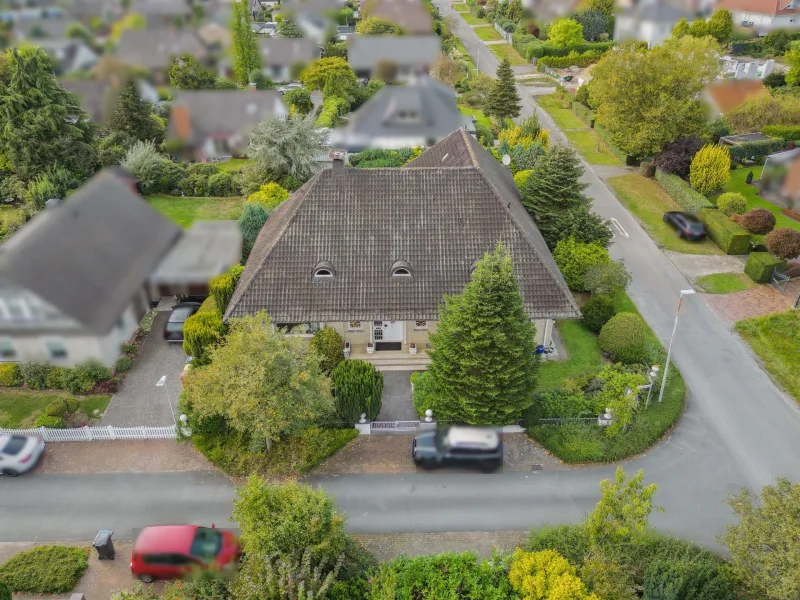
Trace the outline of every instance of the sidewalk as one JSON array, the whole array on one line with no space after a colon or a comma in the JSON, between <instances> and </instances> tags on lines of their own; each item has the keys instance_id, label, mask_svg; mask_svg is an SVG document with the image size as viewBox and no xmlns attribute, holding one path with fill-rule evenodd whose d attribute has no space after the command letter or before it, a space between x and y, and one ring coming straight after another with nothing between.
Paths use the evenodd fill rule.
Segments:
<instances>
[{"instance_id":1,"label":"sidewalk","mask_svg":"<svg viewBox=\"0 0 800 600\"><path fill-rule=\"evenodd\" d=\"M467 532L388 534L358 534L354 536L381 562L393 559L402 554L413 557L450 552L476 552L480 558L489 558L494 548L509 552L525 543L528 535L526 531L497 531L493 532Z\"/></svg>"}]
</instances>

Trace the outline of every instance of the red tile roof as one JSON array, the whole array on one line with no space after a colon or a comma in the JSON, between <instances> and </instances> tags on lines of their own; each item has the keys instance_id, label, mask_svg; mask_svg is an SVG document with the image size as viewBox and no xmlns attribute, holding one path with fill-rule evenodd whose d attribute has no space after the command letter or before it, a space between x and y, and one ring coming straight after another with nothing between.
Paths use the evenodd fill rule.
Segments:
<instances>
[{"instance_id":1,"label":"red tile roof","mask_svg":"<svg viewBox=\"0 0 800 600\"><path fill-rule=\"evenodd\" d=\"M738 107L748 99L762 93L766 90L761 79L734 79L715 83L709 86L708 93L712 101L716 106L720 113L724 114Z\"/></svg>"}]
</instances>

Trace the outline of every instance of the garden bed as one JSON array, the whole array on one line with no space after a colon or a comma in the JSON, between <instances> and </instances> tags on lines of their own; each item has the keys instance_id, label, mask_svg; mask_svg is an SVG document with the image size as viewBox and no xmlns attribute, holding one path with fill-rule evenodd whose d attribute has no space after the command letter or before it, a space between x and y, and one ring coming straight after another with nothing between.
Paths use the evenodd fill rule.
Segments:
<instances>
[{"instance_id":1,"label":"garden bed","mask_svg":"<svg viewBox=\"0 0 800 600\"><path fill-rule=\"evenodd\" d=\"M12 429L25 429L34 427L37 417L43 415L48 405L55 401L64 400L70 408L75 408L64 416L64 426L69 427L80 427L96 423L101 418L111 399L111 395L74 396L64 392L51 390L43 391L15 388L0 388L0 427Z\"/></svg>"},{"instance_id":2,"label":"garden bed","mask_svg":"<svg viewBox=\"0 0 800 600\"><path fill-rule=\"evenodd\" d=\"M182 197L157 194L146 198L147 202L160 213L186 230L197 220L238 220L243 204L243 197Z\"/></svg>"},{"instance_id":3,"label":"garden bed","mask_svg":"<svg viewBox=\"0 0 800 600\"><path fill-rule=\"evenodd\" d=\"M52 545L43 545L14 555L0 567L0 580L6 583L13 592L20 593L47 594L62 594L70 592L74 589L88 565L89 548Z\"/></svg>"}]
</instances>

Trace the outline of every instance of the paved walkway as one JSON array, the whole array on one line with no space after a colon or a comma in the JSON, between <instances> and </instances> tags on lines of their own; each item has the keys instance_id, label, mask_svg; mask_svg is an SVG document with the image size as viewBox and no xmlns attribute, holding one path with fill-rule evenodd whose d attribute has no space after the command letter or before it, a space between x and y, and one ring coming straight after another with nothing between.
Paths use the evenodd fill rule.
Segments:
<instances>
[{"instance_id":1,"label":"paved walkway","mask_svg":"<svg viewBox=\"0 0 800 600\"><path fill-rule=\"evenodd\" d=\"M609 178L633 174L638 172L638 169L634 167L611 165L594 165L593 169L598 176L604 181L608 180Z\"/></svg>"},{"instance_id":2,"label":"paved walkway","mask_svg":"<svg viewBox=\"0 0 800 600\"><path fill-rule=\"evenodd\" d=\"M672 262L688 279L693 280L706 275L718 273L743 273L746 261L746 256L717 255L699 255L687 254L666 250L663 251Z\"/></svg>"},{"instance_id":3,"label":"paved walkway","mask_svg":"<svg viewBox=\"0 0 800 600\"><path fill-rule=\"evenodd\" d=\"M792 301L770 286L759 286L752 289L725 295L704 295L706 302L714 313L726 324L731 325L743 319L763 316L768 314L787 310L792 307Z\"/></svg>"},{"instance_id":4,"label":"paved walkway","mask_svg":"<svg viewBox=\"0 0 800 600\"><path fill-rule=\"evenodd\" d=\"M494 549L509 552L522 545L527 538L527 531L496 531L494 532L465 532L385 534L360 534L355 536L380 561L390 560L402 554L414 557L449 552L473 552L478 554L479 558L490 558Z\"/></svg>"},{"instance_id":5,"label":"paved walkway","mask_svg":"<svg viewBox=\"0 0 800 600\"><path fill-rule=\"evenodd\" d=\"M381 410L376 421L402 421L417 420L418 416L413 406L410 377L414 371L383 371L384 381Z\"/></svg>"}]
</instances>

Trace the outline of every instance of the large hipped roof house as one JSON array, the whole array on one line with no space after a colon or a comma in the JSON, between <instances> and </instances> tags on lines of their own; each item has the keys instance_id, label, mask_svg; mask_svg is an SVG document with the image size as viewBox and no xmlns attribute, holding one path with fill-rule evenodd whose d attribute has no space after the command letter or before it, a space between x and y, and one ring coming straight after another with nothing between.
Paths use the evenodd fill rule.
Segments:
<instances>
[{"instance_id":1,"label":"large hipped roof house","mask_svg":"<svg viewBox=\"0 0 800 600\"><path fill-rule=\"evenodd\" d=\"M368 345L379 351L409 351L411 343L423 351L427 346L428 332L435 327L444 295L461 292L477 261L501 241L511 253L527 313L537 323L537 341L549 341L553 318L579 318L578 308L539 231L524 208L510 172L477 143L464 129L459 129L401 169L347 169L341 160L335 160L332 168L319 172L275 211L262 228L226 313L226 319L266 311L278 326L296 326L309 333L325 325L337 329L350 344L352 355L366 354Z\"/></svg>"}]
</instances>

